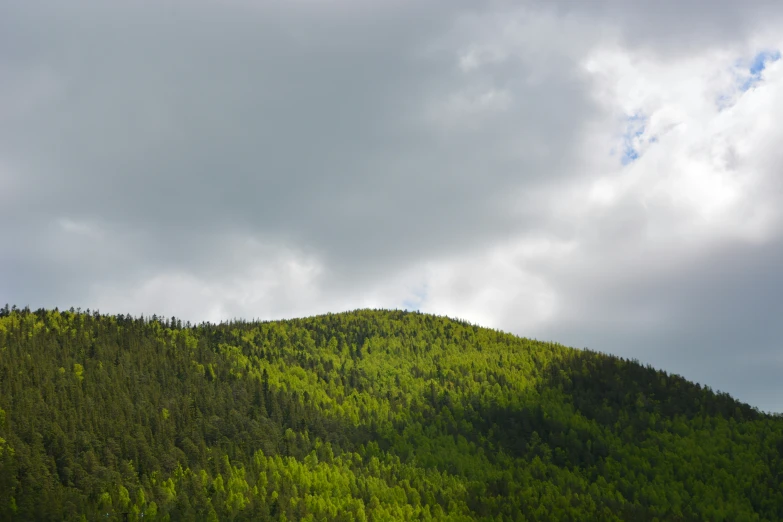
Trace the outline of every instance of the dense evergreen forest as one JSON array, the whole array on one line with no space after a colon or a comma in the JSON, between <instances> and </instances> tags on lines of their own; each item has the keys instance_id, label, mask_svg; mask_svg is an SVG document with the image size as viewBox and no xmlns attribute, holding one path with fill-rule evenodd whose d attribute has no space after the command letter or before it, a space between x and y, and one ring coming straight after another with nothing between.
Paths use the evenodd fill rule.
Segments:
<instances>
[{"instance_id":1,"label":"dense evergreen forest","mask_svg":"<svg viewBox=\"0 0 783 522\"><path fill-rule=\"evenodd\" d=\"M111 316L90 312L6 308L0 310L0 520L330 520L353 521L418 520L701 520L720 521L783 520L783 417L765 414L724 394L630 360L521 338L459 321L419 313L366 310L284 321L189 325L174 318Z\"/></svg>"}]
</instances>

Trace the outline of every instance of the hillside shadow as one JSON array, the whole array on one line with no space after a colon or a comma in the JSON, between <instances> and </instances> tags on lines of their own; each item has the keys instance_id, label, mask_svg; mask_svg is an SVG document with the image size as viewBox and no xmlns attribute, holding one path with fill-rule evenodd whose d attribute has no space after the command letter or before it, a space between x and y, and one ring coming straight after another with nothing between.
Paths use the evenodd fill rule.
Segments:
<instances>
[{"instance_id":1,"label":"hillside shadow","mask_svg":"<svg viewBox=\"0 0 783 522\"><path fill-rule=\"evenodd\" d=\"M548 389L559 389L582 415L603 425L614 425L623 417L642 417L646 414L654 414L664 419L672 419L677 416L683 416L689 420L697 416L717 416L738 421L755 420L765 416L760 411L736 400L726 393L716 393L710 387L691 382L678 375L674 375L634 361L586 350L576 352L553 362L547 367L543 381L539 385L539 392Z\"/></svg>"}]
</instances>

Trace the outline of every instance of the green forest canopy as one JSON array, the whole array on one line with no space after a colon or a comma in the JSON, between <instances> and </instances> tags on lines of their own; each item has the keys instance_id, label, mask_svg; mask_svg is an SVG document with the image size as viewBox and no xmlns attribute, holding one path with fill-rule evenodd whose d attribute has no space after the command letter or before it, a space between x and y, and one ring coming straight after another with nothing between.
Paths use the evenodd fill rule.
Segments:
<instances>
[{"instance_id":1,"label":"green forest canopy","mask_svg":"<svg viewBox=\"0 0 783 522\"><path fill-rule=\"evenodd\" d=\"M783 520L783 417L760 412L721 393L634 361L517 337L456 320L413 312L367 310L282 321L184 325L180 320L55 310L0 310L0 520L625 520Z\"/></svg>"}]
</instances>

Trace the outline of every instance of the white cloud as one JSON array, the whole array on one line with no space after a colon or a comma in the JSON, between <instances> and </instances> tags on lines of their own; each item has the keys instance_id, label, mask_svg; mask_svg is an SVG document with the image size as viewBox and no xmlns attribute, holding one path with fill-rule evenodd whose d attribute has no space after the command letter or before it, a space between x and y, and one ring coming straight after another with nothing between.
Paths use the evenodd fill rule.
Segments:
<instances>
[{"instance_id":1,"label":"white cloud","mask_svg":"<svg viewBox=\"0 0 783 522\"><path fill-rule=\"evenodd\" d=\"M661 61L645 54L615 49L595 51L584 66L595 77L596 97L606 109L604 151L616 148L623 115L640 114L645 116L644 124L635 127L631 145L639 152L639 158L625 168L617 167L596 177L588 191L589 199L604 207L625 199L641 201L646 211L650 237L681 237L685 240L740 238L759 240L773 233L777 219L775 198L763 199L756 189L771 182L775 178L774 163L759 161L773 150L770 145L780 133L770 122L771 108L781 103L782 84L773 71L765 75L764 84L754 90L743 93L729 109L721 110L714 102L718 93L737 88L729 73L737 55L725 50L687 57L680 61ZM588 208L580 219L590 219ZM619 122L614 132L610 129L613 121ZM670 213L678 217L673 221L669 220ZM601 150L594 147L594 154L601 154Z\"/></svg>"},{"instance_id":2,"label":"white cloud","mask_svg":"<svg viewBox=\"0 0 783 522\"><path fill-rule=\"evenodd\" d=\"M544 276L536 273L541 263L559 262L573 252L576 244L542 236L521 238L498 245L487 251L450 259L428 262L415 273L423 274L420 287L427 290L419 297L421 310L466 319L482 325L498 328L508 328L511 324L516 331L525 332L557 316L558 297Z\"/></svg>"},{"instance_id":3,"label":"white cloud","mask_svg":"<svg viewBox=\"0 0 783 522\"><path fill-rule=\"evenodd\" d=\"M284 245L260 242L256 239L233 235L216 244L206 246L225 253L219 268L213 267L203 271L172 269L148 270L136 275L135 279L109 279L91 284L89 302L99 309L182 317L198 321L218 321L241 317L262 318L282 318L326 312L320 287L323 268L316 257L299 252Z\"/></svg>"}]
</instances>

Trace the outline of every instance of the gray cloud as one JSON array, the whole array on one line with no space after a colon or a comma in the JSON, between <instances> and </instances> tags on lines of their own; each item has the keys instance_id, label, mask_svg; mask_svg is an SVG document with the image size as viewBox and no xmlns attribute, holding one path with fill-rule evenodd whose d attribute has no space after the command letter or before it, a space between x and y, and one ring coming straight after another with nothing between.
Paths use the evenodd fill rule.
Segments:
<instances>
[{"instance_id":1,"label":"gray cloud","mask_svg":"<svg viewBox=\"0 0 783 522\"><path fill-rule=\"evenodd\" d=\"M465 235L490 238L491 231L504 228L504 215L494 209L494 195L505 186L515 186L563 162L563 140L574 134L590 106L577 84L566 84L553 75L551 84L525 87L524 78L507 71L498 88L513 90L513 110L492 116L480 129L460 131L459 113L441 132L422 123L429 105L477 84L476 97L496 82L491 73L468 79L457 70L454 52L427 56L419 51L449 23L436 18L437 12L406 12L406 17L315 20L299 13L269 13L204 5L175 11L148 5L119 11L97 7L82 12L38 13L6 24L28 28L9 38L25 51L21 77L49 84L40 89L52 93L5 128L3 157L24 171L26 193L45 184L32 201L17 201L20 206L46 214L66 213L148 228L174 228L156 249L188 249L177 236L230 226L306 243L334 261L350 262L360 250L364 259L399 261L385 246L393 243L413 254L462 242ZM533 138L548 146L558 137L558 150L541 151L540 158L520 158L512 148Z\"/></svg>"},{"instance_id":2,"label":"gray cloud","mask_svg":"<svg viewBox=\"0 0 783 522\"><path fill-rule=\"evenodd\" d=\"M761 29L774 29L781 18L780 4L774 0L754 0L742 3L726 0L707 1L703 0L667 0L652 2L626 2L622 0L599 0L588 2L572 2L567 0L560 2L539 2L543 7L552 9L561 16L578 16L590 19L627 46L640 47L647 51L668 55L680 55L703 47L732 45L742 41Z\"/></svg>"}]
</instances>

